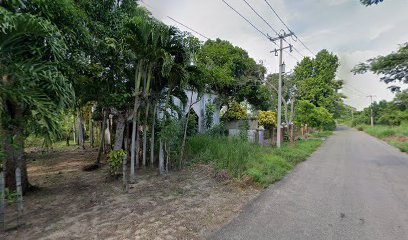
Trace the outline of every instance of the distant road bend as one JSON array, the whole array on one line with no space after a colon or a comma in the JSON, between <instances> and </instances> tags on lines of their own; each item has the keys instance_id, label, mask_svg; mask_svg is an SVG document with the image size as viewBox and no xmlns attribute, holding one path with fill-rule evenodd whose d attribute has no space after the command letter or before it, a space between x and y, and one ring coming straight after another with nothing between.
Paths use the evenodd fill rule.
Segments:
<instances>
[{"instance_id":1,"label":"distant road bend","mask_svg":"<svg viewBox=\"0 0 408 240\"><path fill-rule=\"evenodd\" d=\"M272 186L244 208L240 215L225 227L211 235L208 239L246 239L250 240L259 239L322 240L333 239L346 240L350 239L367 240L408 240L408 155L400 152L387 144L364 133L345 127L340 127L309 160L299 165L293 173L280 182Z\"/></svg>"}]
</instances>

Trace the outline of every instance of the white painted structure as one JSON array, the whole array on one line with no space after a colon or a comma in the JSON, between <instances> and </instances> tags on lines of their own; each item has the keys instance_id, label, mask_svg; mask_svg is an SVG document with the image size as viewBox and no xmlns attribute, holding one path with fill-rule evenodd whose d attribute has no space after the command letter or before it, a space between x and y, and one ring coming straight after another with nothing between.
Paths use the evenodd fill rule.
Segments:
<instances>
[{"instance_id":1,"label":"white painted structure","mask_svg":"<svg viewBox=\"0 0 408 240\"><path fill-rule=\"evenodd\" d=\"M182 106L182 102L177 98L174 97L173 100L174 103L179 106L183 109L185 116L188 112L188 108L192 103L196 103L192 107L192 109L198 117L198 132L203 133L207 130L205 124L205 118L206 106L209 104L213 104L217 106L214 112L213 117L212 126L216 125L220 123L220 108L217 104L217 95L213 94L203 94L197 103L198 97L198 93L190 90L184 90L187 97L187 104L184 106Z\"/></svg>"}]
</instances>

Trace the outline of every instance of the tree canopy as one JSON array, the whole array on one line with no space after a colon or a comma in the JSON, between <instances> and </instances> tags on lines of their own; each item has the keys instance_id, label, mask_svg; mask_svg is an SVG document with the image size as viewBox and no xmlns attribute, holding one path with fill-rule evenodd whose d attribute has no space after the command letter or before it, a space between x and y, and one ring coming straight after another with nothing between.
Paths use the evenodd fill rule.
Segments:
<instances>
[{"instance_id":1,"label":"tree canopy","mask_svg":"<svg viewBox=\"0 0 408 240\"><path fill-rule=\"evenodd\" d=\"M335 79L337 70L339 65L339 61L337 56L325 50L323 50L318 53L314 59L307 57L305 58L295 67L293 75L293 80L297 90L296 95L296 99L311 101L309 102L318 107L326 108L329 112L335 114L337 106L341 101L342 95L337 92L342 86L343 82Z\"/></svg>"},{"instance_id":2,"label":"tree canopy","mask_svg":"<svg viewBox=\"0 0 408 240\"><path fill-rule=\"evenodd\" d=\"M406 84L408 83L408 43L406 43L400 47L398 51L389 54L385 56L381 56L369 60L365 63L361 63L356 66L352 71L356 74L361 74L370 71L376 74L382 74L381 81L383 81L387 84L392 84L388 88L393 92L399 92L401 87L393 84L398 82Z\"/></svg>"},{"instance_id":3,"label":"tree canopy","mask_svg":"<svg viewBox=\"0 0 408 240\"><path fill-rule=\"evenodd\" d=\"M360 0L360 2L364 5L369 6L374 4L378 4L384 1L385 0Z\"/></svg>"}]
</instances>

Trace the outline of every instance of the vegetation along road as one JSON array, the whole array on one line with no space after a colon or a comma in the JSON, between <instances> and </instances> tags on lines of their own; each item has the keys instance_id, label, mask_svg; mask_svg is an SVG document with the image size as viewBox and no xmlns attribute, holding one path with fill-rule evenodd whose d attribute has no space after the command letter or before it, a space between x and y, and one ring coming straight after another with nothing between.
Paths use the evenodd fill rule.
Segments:
<instances>
[{"instance_id":1,"label":"vegetation along road","mask_svg":"<svg viewBox=\"0 0 408 240\"><path fill-rule=\"evenodd\" d=\"M407 206L408 192L408 156L382 142L364 133L341 126L325 143L309 160L301 164L294 172L281 182L272 186L246 207L241 214L228 225L213 235L210 239L358 239L408 239L408 210Z\"/></svg>"}]
</instances>

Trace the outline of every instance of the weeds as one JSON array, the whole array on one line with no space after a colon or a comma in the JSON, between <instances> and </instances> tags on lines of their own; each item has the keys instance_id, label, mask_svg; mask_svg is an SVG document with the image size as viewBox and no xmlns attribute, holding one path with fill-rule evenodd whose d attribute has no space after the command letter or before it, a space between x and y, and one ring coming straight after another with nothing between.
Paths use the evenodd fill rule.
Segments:
<instances>
[{"instance_id":1,"label":"weeds","mask_svg":"<svg viewBox=\"0 0 408 240\"><path fill-rule=\"evenodd\" d=\"M262 187L266 187L272 183L278 181L290 171L297 164L303 161L320 146L321 141L317 140L303 141L299 141L292 145L285 145L280 149L269 147L263 147L243 141L239 139L230 139L226 137L201 136L203 135L190 138L187 144L186 151L191 161L209 163L213 164L218 169L226 169L231 176L239 179L246 176Z\"/></svg>"},{"instance_id":2,"label":"weeds","mask_svg":"<svg viewBox=\"0 0 408 240\"><path fill-rule=\"evenodd\" d=\"M390 144L390 145L394 146L398 148L403 152L408 152L408 123L404 123L399 126L383 126L379 125L372 127L368 125L360 125L357 129L361 131L364 131L373 136L383 140Z\"/></svg>"}]
</instances>

